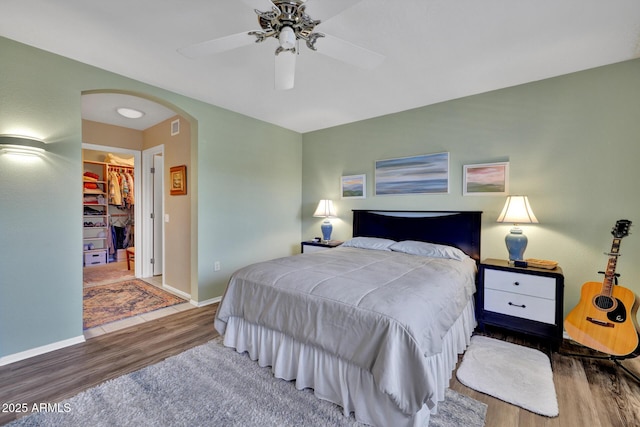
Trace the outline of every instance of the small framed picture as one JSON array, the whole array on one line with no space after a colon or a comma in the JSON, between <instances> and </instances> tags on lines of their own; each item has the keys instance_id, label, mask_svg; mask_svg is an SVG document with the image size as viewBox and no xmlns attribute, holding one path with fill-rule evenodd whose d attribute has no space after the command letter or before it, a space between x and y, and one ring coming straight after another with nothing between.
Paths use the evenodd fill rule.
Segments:
<instances>
[{"instance_id":1,"label":"small framed picture","mask_svg":"<svg viewBox=\"0 0 640 427\"><path fill-rule=\"evenodd\" d=\"M496 163L464 165L463 190L463 195L493 195L495 196L508 195L509 191L509 162L500 162Z\"/></svg>"},{"instance_id":2,"label":"small framed picture","mask_svg":"<svg viewBox=\"0 0 640 427\"><path fill-rule=\"evenodd\" d=\"M341 176L341 199L362 199L366 198L366 175L362 174L363 175L357 175Z\"/></svg>"},{"instance_id":3,"label":"small framed picture","mask_svg":"<svg viewBox=\"0 0 640 427\"><path fill-rule=\"evenodd\" d=\"M187 195L186 169L186 165L170 167L170 195Z\"/></svg>"}]
</instances>

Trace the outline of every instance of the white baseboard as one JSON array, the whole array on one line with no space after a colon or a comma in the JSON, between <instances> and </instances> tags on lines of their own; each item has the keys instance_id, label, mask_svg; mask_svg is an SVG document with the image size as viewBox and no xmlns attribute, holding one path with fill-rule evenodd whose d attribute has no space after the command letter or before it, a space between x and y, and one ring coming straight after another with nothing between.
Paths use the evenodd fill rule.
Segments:
<instances>
[{"instance_id":1,"label":"white baseboard","mask_svg":"<svg viewBox=\"0 0 640 427\"><path fill-rule=\"evenodd\" d=\"M194 305L197 307L201 307L209 305L220 302L222 298L222 296L218 297L203 301L200 302L192 300L190 301L192 305Z\"/></svg>"},{"instance_id":2,"label":"white baseboard","mask_svg":"<svg viewBox=\"0 0 640 427\"><path fill-rule=\"evenodd\" d=\"M191 299L191 295L187 293L174 288L167 284L163 284L163 288L170 292L187 300L191 304L196 307L201 307L220 302L223 297L218 297L201 302L196 301Z\"/></svg>"},{"instance_id":3,"label":"white baseboard","mask_svg":"<svg viewBox=\"0 0 640 427\"><path fill-rule=\"evenodd\" d=\"M82 335L76 337L35 348L3 357L0 357L0 366L6 365L56 350L73 345L85 342L85 337Z\"/></svg>"},{"instance_id":4,"label":"white baseboard","mask_svg":"<svg viewBox=\"0 0 640 427\"><path fill-rule=\"evenodd\" d=\"M169 285L163 283L162 287L171 293L181 297L189 301L191 300L191 295L183 291L177 289Z\"/></svg>"}]
</instances>

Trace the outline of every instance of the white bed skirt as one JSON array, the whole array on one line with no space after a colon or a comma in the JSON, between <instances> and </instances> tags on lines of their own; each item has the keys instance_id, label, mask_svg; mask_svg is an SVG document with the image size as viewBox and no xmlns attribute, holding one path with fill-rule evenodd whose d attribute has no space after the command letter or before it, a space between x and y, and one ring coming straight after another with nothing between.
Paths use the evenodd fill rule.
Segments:
<instances>
[{"instance_id":1,"label":"white bed skirt","mask_svg":"<svg viewBox=\"0 0 640 427\"><path fill-rule=\"evenodd\" d=\"M296 389L312 388L316 397L332 402L342 407L346 417L353 411L358 422L381 427L392 426L408 426L415 427L428 425L430 415L437 412L437 402L444 400L444 394L458 360L458 355L464 352L470 342L470 338L476 325L473 300L472 299L443 339L443 352L427 358L429 369L429 377L424 379L434 391L434 397L415 414L410 415L402 413L388 395L378 390L371 373L355 365L334 356L319 348L298 342L280 332L249 323L238 317L231 317L228 322L223 345L237 349L239 353L247 352L252 360L257 360L260 366L271 366L275 377L287 380L296 380Z\"/></svg>"}]
</instances>

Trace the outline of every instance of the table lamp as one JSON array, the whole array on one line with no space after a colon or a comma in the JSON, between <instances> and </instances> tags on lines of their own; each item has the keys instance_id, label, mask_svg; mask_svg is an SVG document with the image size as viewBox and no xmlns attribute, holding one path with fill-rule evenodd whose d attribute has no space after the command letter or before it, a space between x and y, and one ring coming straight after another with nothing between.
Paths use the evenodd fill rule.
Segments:
<instances>
[{"instance_id":1,"label":"table lamp","mask_svg":"<svg viewBox=\"0 0 640 427\"><path fill-rule=\"evenodd\" d=\"M539 223L533 212L529 203L527 196L513 195L515 196L508 196L503 209L497 220L500 223L513 223L514 225L505 239L510 261L523 260L523 255L529 241L517 224L532 223Z\"/></svg>"},{"instance_id":2,"label":"table lamp","mask_svg":"<svg viewBox=\"0 0 640 427\"><path fill-rule=\"evenodd\" d=\"M329 218L336 217L336 212L332 200L320 200L316 210L313 215L315 217L324 217L325 219L321 226L322 233L323 237L323 241L326 242L330 240L332 231L332 225Z\"/></svg>"}]
</instances>

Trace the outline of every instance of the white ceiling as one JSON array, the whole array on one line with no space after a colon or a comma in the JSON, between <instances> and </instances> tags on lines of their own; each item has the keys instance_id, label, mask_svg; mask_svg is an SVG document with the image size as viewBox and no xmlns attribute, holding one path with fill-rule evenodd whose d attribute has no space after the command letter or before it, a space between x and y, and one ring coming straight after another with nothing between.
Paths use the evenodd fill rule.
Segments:
<instances>
[{"instance_id":1,"label":"white ceiling","mask_svg":"<svg viewBox=\"0 0 640 427\"><path fill-rule=\"evenodd\" d=\"M354 5L320 24L316 29L385 55L385 61L374 70L362 70L303 47L297 61L295 89L277 92L273 88L273 56L277 43L273 40L196 60L186 58L175 51L180 47L244 31L259 29L256 16L248 2L263 10L270 9L268 0L64 0L0 0L0 35L299 132L307 132L501 88L640 57L640 0L400 0L308 0L307 13L314 19L322 19L323 11L341 4ZM318 51L323 50L320 39L317 44Z\"/></svg>"},{"instance_id":2,"label":"white ceiling","mask_svg":"<svg viewBox=\"0 0 640 427\"><path fill-rule=\"evenodd\" d=\"M91 93L83 95L81 100L82 116L83 119L134 129L142 131L155 125L176 115L176 112L164 106L152 101L138 97L129 95L114 93ZM134 119L124 117L116 112L119 107L132 108L145 114L142 117Z\"/></svg>"}]
</instances>

